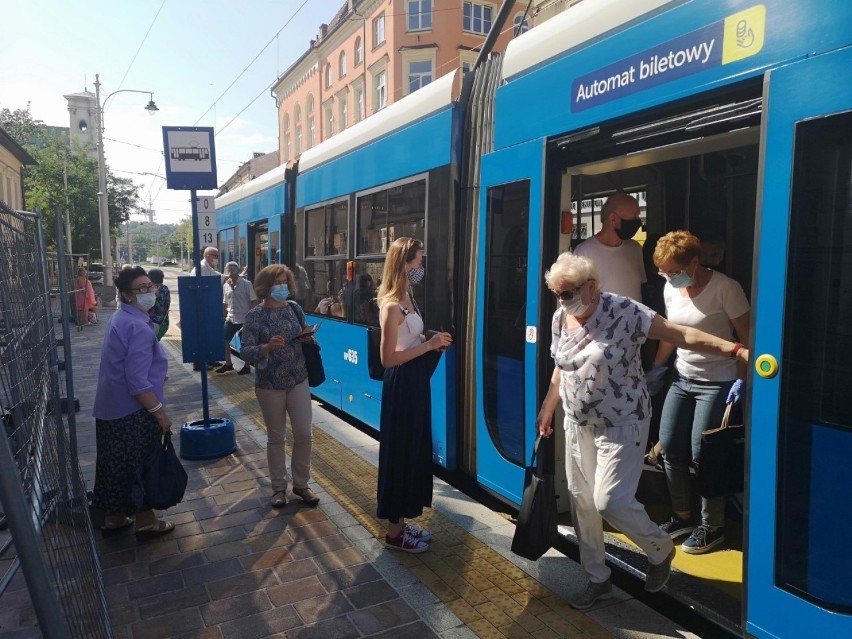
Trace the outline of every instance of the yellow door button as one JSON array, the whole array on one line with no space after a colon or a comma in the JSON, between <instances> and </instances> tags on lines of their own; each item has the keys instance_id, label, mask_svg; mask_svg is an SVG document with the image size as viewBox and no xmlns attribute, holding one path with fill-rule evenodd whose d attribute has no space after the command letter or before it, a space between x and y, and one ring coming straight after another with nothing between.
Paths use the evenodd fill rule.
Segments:
<instances>
[{"instance_id":1,"label":"yellow door button","mask_svg":"<svg viewBox=\"0 0 852 639\"><path fill-rule=\"evenodd\" d=\"M760 376L767 379L774 377L778 372L779 367L777 359L773 356L768 354L764 354L755 359L755 371Z\"/></svg>"}]
</instances>

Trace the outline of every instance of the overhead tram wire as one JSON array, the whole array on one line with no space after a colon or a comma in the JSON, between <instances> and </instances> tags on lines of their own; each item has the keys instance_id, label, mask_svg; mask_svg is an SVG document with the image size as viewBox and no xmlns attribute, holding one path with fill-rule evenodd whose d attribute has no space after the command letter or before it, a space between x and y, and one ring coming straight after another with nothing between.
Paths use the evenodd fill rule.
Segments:
<instances>
[{"instance_id":1,"label":"overhead tram wire","mask_svg":"<svg viewBox=\"0 0 852 639\"><path fill-rule=\"evenodd\" d=\"M163 0L144 36L120 82L118 88L121 89L126 78L146 41L165 4L166 0Z\"/></svg>"}]
</instances>

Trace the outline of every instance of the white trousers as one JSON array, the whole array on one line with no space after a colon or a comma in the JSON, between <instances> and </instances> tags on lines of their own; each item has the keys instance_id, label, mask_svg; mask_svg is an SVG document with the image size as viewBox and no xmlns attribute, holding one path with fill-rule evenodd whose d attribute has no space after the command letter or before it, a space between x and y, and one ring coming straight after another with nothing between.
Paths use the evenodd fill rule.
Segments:
<instances>
[{"instance_id":1,"label":"white trousers","mask_svg":"<svg viewBox=\"0 0 852 639\"><path fill-rule=\"evenodd\" d=\"M293 443L291 460L292 484L294 488L306 488L310 479L310 465L312 446L312 407L308 382L306 381L286 391L255 388L256 395L262 413L268 434L267 453L272 492L286 491L291 480L291 476L287 469L285 449L286 416L289 415L293 436Z\"/></svg>"},{"instance_id":2,"label":"white trousers","mask_svg":"<svg viewBox=\"0 0 852 639\"><path fill-rule=\"evenodd\" d=\"M568 485L572 498L575 530L579 543L581 565L591 582L600 583L609 579L611 570L605 565L605 548L603 532L603 518L641 548L653 564L660 564L672 550L673 542L649 517L643 506L635 496L642 468L649 427L649 419L639 423L610 427L581 426L566 420L564 426L566 437L566 470Z\"/></svg>"}]
</instances>

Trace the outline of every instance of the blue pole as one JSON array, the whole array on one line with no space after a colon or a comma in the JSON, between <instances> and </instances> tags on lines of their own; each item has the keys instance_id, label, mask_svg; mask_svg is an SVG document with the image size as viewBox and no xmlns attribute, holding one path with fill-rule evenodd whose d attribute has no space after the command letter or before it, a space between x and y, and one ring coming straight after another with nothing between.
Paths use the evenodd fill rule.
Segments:
<instances>
[{"instance_id":1,"label":"blue pole","mask_svg":"<svg viewBox=\"0 0 852 639\"><path fill-rule=\"evenodd\" d=\"M192 227L193 231L193 260L195 267L195 276L200 279L201 275L201 260L198 224L198 198L196 194L196 190L192 188L191 193ZM208 427L210 423L208 400L207 360L206 357L199 364L201 376L203 416L204 428ZM201 335L204 328L202 324L202 319L200 311L196 309L194 314L196 335Z\"/></svg>"}]
</instances>

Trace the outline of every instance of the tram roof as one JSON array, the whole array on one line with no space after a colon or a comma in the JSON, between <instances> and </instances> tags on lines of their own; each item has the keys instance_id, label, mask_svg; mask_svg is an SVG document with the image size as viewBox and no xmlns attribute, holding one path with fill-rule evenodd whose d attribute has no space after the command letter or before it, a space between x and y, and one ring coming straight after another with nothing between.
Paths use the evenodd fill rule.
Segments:
<instances>
[{"instance_id":1,"label":"tram roof","mask_svg":"<svg viewBox=\"0 0 852 639\"><path fill-rule=\"evenodd\" d=\"M285 180L286 165L279 165L279 166L246 183L216 198L216 208L220 209L234 202L263 191L277 185Z\"/></svg>"},{"instance_id":2,"label":"tram roof","mask_svg":"<svg viewBox=\"0 0 852 639\"><path fill-rule=\"evenodd\" d=\"M366 118L346 129L342 132L302 153L299 160L299 172L304 173L337 157L341 156L448 107L453 105L459 95L458 68L439 78L422 88L389 105L374 115Z\"/></svg>"},{"instance_id":3,"label":"tram roof","mask_svg":"<svg viewBox=\"0 0 852 639\"><path fill-rule=\"evenodd\" d=\"M502 69L502 80L507 81L569 51L592 41L668 4L675 4L677 0L584 0L510 41L505 54Z\"/></svg>"}]
</instances>

